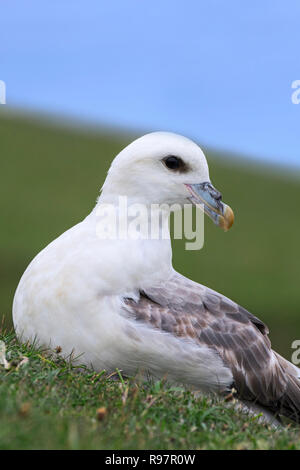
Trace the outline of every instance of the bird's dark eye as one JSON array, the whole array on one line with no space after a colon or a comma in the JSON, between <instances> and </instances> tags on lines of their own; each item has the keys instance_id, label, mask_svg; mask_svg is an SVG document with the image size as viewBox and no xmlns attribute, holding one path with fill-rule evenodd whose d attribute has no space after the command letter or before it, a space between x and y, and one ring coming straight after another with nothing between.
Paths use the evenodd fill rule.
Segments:
<instances>
[{"instance_id":1,"label":"bird's dark eye","mask_svg":"<svg viewBox=\"0 0 300 470\"><path fill-rule=\"evenodd\" d=\"M185 165L182 159L178 157L174 156L168 156L163 159L163 161L167 168L171 169L172 170L182 170L185 166Z\"/></svg>"}]
</instances>

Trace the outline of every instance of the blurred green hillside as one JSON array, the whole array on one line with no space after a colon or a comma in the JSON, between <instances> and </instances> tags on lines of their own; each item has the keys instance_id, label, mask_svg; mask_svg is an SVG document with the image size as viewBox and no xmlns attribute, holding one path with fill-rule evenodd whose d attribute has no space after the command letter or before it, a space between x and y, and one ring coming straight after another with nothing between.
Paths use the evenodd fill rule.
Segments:
<instances>
[{"instance_id":1,"label":"blurred green hillside","mask_svg":"<svg viewBox=\"0 0 300 470\"><path fill-rule=\"evenodd\" d=\"M223 293L241 304L266 322L270 328L273 347L290 358L292 341L300 338L300 262L300 222L299 218L300 178L281 174L267 167L242 164L226 155L221 156L207 150L206 154L209 162L211 178L216 187L222 192L224 201L231 205L236 215L235 226L226 234L206 219L204 248L198 252L184 250L183 241L174 241L174 267L185 275ZM46 245L64 231L85 217L93 207L111 161L118 152L133 139L108 132L99 133L41 121L37 119L11 116L0 114L0 218L1 222L0 241L0 314L5 315L6 323L10 325L12 299L20 277L31 259Z\"/></svg>"}]
</instances>

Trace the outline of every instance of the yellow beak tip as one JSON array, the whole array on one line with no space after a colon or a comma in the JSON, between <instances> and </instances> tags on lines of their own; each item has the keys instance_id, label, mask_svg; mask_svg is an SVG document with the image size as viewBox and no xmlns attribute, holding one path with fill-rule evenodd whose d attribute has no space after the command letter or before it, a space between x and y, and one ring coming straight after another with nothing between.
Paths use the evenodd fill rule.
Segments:
<instances>
[{"instance_id":1,"label":"yellow beak tip","mask_svg":"<svg viewBox=\"0 0 300 470\"><path fill-rule=\"evenodd\" d=\"M219 224L220 226L225 232L229 230L232 226L234 222L234 214L230 206L226 205L224 213L222 217L220 217L220 222Z\"/></svg>"}]
</instances>

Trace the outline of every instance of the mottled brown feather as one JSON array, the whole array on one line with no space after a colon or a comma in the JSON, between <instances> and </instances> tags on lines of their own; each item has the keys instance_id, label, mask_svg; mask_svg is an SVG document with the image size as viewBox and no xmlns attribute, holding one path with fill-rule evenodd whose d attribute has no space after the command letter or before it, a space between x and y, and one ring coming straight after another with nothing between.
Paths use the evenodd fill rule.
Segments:
<instances>
[{"instance_id":1,"label":"mottled brown feather","mask_svg":"<svg viewBox=\"0 0 300 470\"><path fill-rule=\"evenodd\" d=\"M282 358L272 351L270 341L267 335L269 331L266 325L256 317L240 306L222 295L212 290L194 282L174 272L173 277L162 285L144 290L141 294L138 302L132 299L126 299L126 304L130 312L137 320L174 335L191 339L216 351L231 370L234 378L234 386L239 397L244 400L257 402L275 413L281 413L298 421L300 406L300 384L298 379L287 372Z\"/></svg>"}]
</instances>

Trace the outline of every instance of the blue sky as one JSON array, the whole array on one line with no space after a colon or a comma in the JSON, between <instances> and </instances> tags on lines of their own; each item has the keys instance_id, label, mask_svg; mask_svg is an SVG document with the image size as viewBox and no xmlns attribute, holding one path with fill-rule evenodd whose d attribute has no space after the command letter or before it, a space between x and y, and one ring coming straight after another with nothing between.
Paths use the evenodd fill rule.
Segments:
<instances>
[{"instance_id":1,"label":"blue sky","mask_svg":"<svg viewBox=\"0 0 300 470\"><path fill-rule=\"evenodd\" d=\"M7 83L7 106L43 111L136 130L168 130L182 133L203 143L217 148L239 152L283 164L300 166L300 106L292 103L292 82L300 79L300 2L296 0L277 1L256 0L243 2L237 0L183 1L169 0L145 2L138 0L118 0L107 2L96 0L52 0L48 3L37 0L12 0L1 3L0 30L0 79Z\"/></svg>"}]
</instances>

